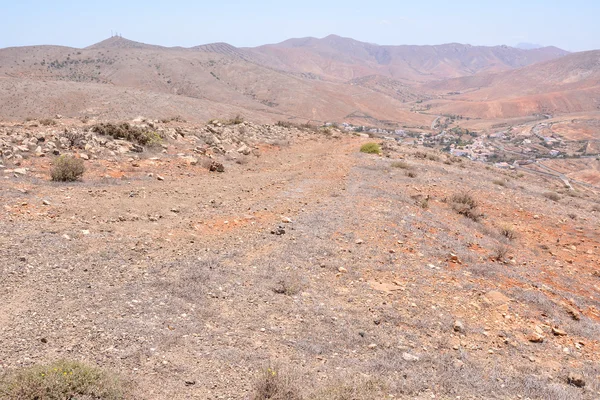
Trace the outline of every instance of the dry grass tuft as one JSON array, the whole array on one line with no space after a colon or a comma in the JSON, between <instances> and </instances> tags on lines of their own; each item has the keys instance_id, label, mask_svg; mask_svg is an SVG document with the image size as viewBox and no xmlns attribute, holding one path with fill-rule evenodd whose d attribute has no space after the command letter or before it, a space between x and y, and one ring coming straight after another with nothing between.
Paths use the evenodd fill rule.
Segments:
<instances>
[{"instance_id":1,"label":"dry grass tuft","mask_svg":"<svg viewBox=\"0 0 600 400\"><path fill-rule=\"evenodd\" d=\"M43 126L55 126L57 123L54 119L46 118L47 119L43 119L39 120L39 124Z\"/></svg>"},{"instance_id":2,"label":"dry grass tuft","mask_svg":"<svg viewBox=\"0 0 600 400\"><path fill-rule=\"evenodd\" d=\"M515 230L512 226L508 225L504 225L500 227L500 234L504 237L510 240L512 240L516 239L517 235L516 231Z\"/></svg>"},{"instance_id":3,"label":"dry grass tuft","mask_svg":"<svg viewBox=\"0 0 600 400\"><path fill-rule=\"evenodd\" d=\"M544 192L544 197L551 200L555 202L557 202L562 198L557 193L553 192L546 192L545 194Z\"/></svg>"},{"instance_id":4,"label":"dry grass tuft","mask_svg":"<svg viewBox=\"0 0 600 400\"><path fill-rule=\"evenodd\" d=\"M412 169L412 166L404 161L396 161L391 164L391 167L396 168L403 169L407 170Z\"/></svg>"},{"instance_id":5,"label":"dry grass tuft","mask_svg":"<svg viewBox=\"0 0 600 400\"><path fill-rule=\"evenodd\" d=\"M252 400L302 400L303 397L293 381L291 375L279 372L272 368L268 368L263 371L255 383L253 392L250 398Z\"/></svg>"},{"instance_id":6,"label":"dry grass tuft","mask_svg":"<svg viewBox=\"0 0 600 400\"><path fill-rule=\"evenodd\" d=\"M35 366L15 371L0 378L0 397L5 400L51 400L74 399L89 399L118 400L127 398L127 389L122 379L115 375L102 370L96 367L90 366L80 362L62 360L46 365Z\"/></svg>"}]
</instances>

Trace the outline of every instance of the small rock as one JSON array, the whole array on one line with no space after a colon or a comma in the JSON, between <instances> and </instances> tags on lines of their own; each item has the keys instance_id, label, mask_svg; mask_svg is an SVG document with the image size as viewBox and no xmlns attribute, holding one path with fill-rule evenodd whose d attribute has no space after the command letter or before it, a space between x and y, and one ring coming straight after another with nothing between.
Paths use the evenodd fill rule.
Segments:
<instances>
[{"instance_id":1,"label":"small rock","mask_svg":"<svg viewBox=\"0 0 600 400\"><path fill-rule=\"evenodd\" d=\"M285 229L281 226L280 226L275 229L271 231L271 234L280 235L282 235L286 233Z\"/></svg>"},{"instance_id":2,"label":"small rock","mask_svg":"<svg viewBox=\"0 0 600 400\"><path fill-rule=\"evenodd\" d=\"M13 173L20 175L26 175L27 173L27 169L25 168L18 168L13 170Z\"/></svg>"},{"instance_id":3,"label":"small rock","mask_svg":"<svg viewBox=\"0 0 600 400\"><path fill-rule=\"evenodd\" d=\"M564 331L556 327L553 327L552 329L552 333L556 336L567 336L567 333Z\"/></svg>"},{"instance_id":4,"label":"small rock","mask_svg":"<svg viewBox=\"0 0 600 400\"><path fill-rule=\"evenodd\" d=\"M461 262L459 258L456 254L451 253L450 256L450 261L454 263L461 264Z\"/></svg>"},{"instance_id":5,"label":"small rock","mask_svg":"<svg viewBox=\"0 0 600 400\"><path fill-rule=\"evenodd\" d=\"M406 352L402 354L402 356L403 360L411 362L418 361L419 361L419 357Z\"/></svg>"},{"instance_id":6,"label":"small rock","mask_svg":"<svg viewBox=\"0 0 600 400\"><path fill-rule=\"evenodd\" d=\"M343 267L339 267L338 270L341 273L347 273L348 271L347 269Z\"/></svg>"},{"instance_id":7,"label":"small rock","mask_svg":"<svg viewBox=\"0 0 600 400\"><path fill-rule=\"evenodd\" d=\"M531 342L534 343L540 343L544 342L544 336L536 332L535 332L531 334L526 338Z\"/></svg>"},{"instance_id":8,"label":"small rock","mask_svg":"<svg viewBox=\"0 0 600 400\"><path fill-rule=\"evenodd\" d=\"M460 320L456 320L453 325L453 330L456 332L463 333L464 331L464 325Z\"/></svg>"},{"instance_id":9,"label":"small rock","mask_svg":"<svg viewBox=\"0 0 600 400\"><path fill-rule=\"evenodd\" d=\"M166 179L160 175L156 175L157 180L162 181L163 181Z\"/></svg>"},{"instance_id":10,"label":"small rock","mask_svg":"<svg viewBox=\"0 0 600 400\"><path fill-rule=\"evenodd\" d=\"M192 386L196 384L196 381L194 380L189 379L185 380L185 385L188 386Z\"/></svg>"},{"instance_id":11,"label":"small rock","mask_svg":"<svg viewBox=\"0 0 600 400\"><path fill-rule=\"evenodd\" d=\"M377 348L377 344L373 343L371 344L370 345L369 343L368 348L373 349Z\"/></svg>"},{"instance_id":12,"label":"small rock","mask_svg":"<svg viewBox=\"0 0 600 400\"><path fill-rule=\"evenodd\" d=\"M364 243L365 242L361 239L357 239L355 242L355 244L359 245Z\"/></svg>"},{"instance_id":13,"label":"small rock","mask_svg":"<svg viewBox=\"0 0 600 400\"><path fill-rule=\"evenodd\" d=\"M571 385L581 388L585 387L586 383L584 379L580 374L570 373L569 374L567 378L567 382Z\"/></svg>"},{"instance_id":14,"label":"small rock","mask_svg":"<svg viewBox=\"0 0 600 400\"><path fill-rule=\"evenodd\" d=\"M292 223L292 222L291 218L287 217L282 217L281 220L281 222L286 223Z\"/></svg>"},{"instance_id":15,"label":"small rock","mask_svg":"<svg viewBox=\"0 0 600 400\"><path fill-rule=\"evenodd\" d=\"M214 172L219 172L221 173L225 171L224 165L223 164L216 161L212 161L209 167L209 171Z\"/></svg>"},{"instance_id":16,"label":"small rock","mask_svg":"<svg viewBox=\"0 0 600 400\"><path fill-rule=\"evenodd\" d=\"M50 205L50 202L47 200L43 200L42 204L48 206Z\"/></svg>"}]
</instances>

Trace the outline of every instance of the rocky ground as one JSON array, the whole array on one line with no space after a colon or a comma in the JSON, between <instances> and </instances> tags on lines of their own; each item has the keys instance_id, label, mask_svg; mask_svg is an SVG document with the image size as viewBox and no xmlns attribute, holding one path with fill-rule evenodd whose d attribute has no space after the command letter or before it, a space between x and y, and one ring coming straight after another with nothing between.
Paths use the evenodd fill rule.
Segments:
<instances>
[{"instance_id":1,"label":"rocky ground","mask_svg":"<svg viewBox=\"0 0 600 400\"><path fill-rule=\"evenodd\" d=\"M384 142L384 156L362 154L358 150L368 139L330 131L215 121L199 127L179 121L132 121L129 125L151 134L152 143L144 145L93 131L98 122L57 119L0 126L0 258L0 372L62 358L83 360L120 373L133 382L135 399L249 399L265 369L271 367L306 399L463 398L597 399L600 395L600 205L597 194L583 188L570 192L541 177L500 170L416 148ZM79 183L56 183L49 180L50 163L58 154L73 154L85 160L87 171ZM455 194L466 194L477 202L467 217L458 213Z\"/></svg>"}]
</instances>

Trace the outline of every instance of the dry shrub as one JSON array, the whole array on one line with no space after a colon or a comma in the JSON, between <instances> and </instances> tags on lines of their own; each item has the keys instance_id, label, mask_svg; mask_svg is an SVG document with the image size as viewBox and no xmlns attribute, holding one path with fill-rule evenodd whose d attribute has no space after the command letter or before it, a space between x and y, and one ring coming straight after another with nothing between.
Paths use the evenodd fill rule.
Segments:
<instances>
[{"instance_id":1,"label":"dry shrub","mask_svg":"<svg viewBox=\"0 0 600 400\"><path fill-rule=\"evenodd\" d=\"M546 192L545 194L544 192L544 197L553 201L558 202L561 198L557 193L553 192Z\"/></svg>"},{"instance_id":2,"label":"dry shrub","mask_svg":"<svg viewBox=\"0 0 600 400\"><path fill-rule=\"evenodd\" d=\"M509 247L503 244L499 244L493 249L492 258L498 261L503 261L510 250Z\"/></svg>"},{"instance_id":3,"label":"dry shrub","mask_svg":"<svg viewBox=\"0 0 600 400\"><path fill-rule=\"evenodd\" d=\"M226 125L238 125L243 123L244 122L244 118L240 115L238 114L233 118L226 120L223 121L223 124Z\"/></svg>"},{"instance_id":4,"label":"dry shrub","mask_svg":"<svg viewBox=\"0 0 600 400\"><path fill-rule=\"evenodd\" d=\"M338 384L329 386L319 391L314 395L310 397L310 400L363 400L382 399L386 397L385 389L386 389L385 385L373 379L369 379L361 382L339 382Z\"/></svg>"},{"instance_id":5,"label":"dry shrub","mask_svg":"<svg viewBox=\"0 0 600 400\"><path fill-rule=\"evenodd\" d=\"M142 145L157 145L161 143L163 139L157 132L145 128L133 126L126 122L120 124L108 123L100 123L91 127L91 131L99 134L112 137L115 139L122 139Z\"/></svg>"},{"instance_id":6,"label":"dry shrub","mask_svg":"<svg viewBox=\"0 0 600 400\"><path fill-rule=\"evenodd\" d=\"M451 198L451 205L454 211L476 222L482 218L483 214L479 211L477 202L468 192L463 194L454 194Z\"/></svg>"},{"instance_id":7,"label":"dry shrub","mask_svg":"<svg viewBox=\"0 0 600 400\"><path fill-rule=\"evenodd\" d=\"M508 182L504 179L494 179L492 182L493 184L501 186L506 187L507 183Z\"/></svg>"},{"instance_id":8,"label":"dry shrub","mask_svg":"<svg viewBox=\"0 0 600 400\"><path fill-rule=\"evenodd\" d=\"M5 400L51 400L74 399L89 399L118 400L127 398L127 389L125 383L118 376L80 362L62 360L46 365L35 366L15 371L0 378L0 397Z\"/></svg>"},{"instance_id":9,"label":"dry shrub","mask_svg":"<svg viewBox=\"0 0 600 400\"><path fill-rule=\"evenodd\" d=\"M515 230L512 226L508 225L504 225L500 227L500 234L504 237L510 240L512 240L516 239L517 235Z\"/></svg>"},{"instance_id":10,"label":"dry shrub","mask_svg":"<svg viewBox=\"0 0 600 400\"><path fill-rule=\"evenodd\" d=\"M46 118L47 119L43 119L39 120L39 124L40 124L43 126L53 126L57 124L57 123L54 119Z\"/></svg>"},{"instance_id":11,"label":"dry shrub","mask_svg":"<svg viewBox=\"0 0 600 400\"><path fill-rule=\"evenodd\" d=\"M51 171L51 178L53 181L64 182L70 182L75 181L81 178L85 171L85 168L83 160L70 156L63 155L55 159Z\"/></svg>"},{"instance_id":12,"label":"dry shrub","mask_svg":"<svg viewBox=\"0 0 600 400\"><path fill-rule=\"evenodd\" d=\"M291 375L278 371L273 368L268 368L261 373L254 385L254 390L251 396L251 400L303 400L299 390L296 386Z\"/></svg>"},{"instance_id":13,"label":"dry shrub","mask_svg":"<svg viewBox=\"0 0 600 400\"><path fill-rule=\"evenodd\" d=\"M412 171L407 171L406 174L407 177L412 178L416 178L417 176L416 172Z\"/></svg>"},{"instance_id":14,"label":"dry shrub","mask_svg":"<svg viewBox=\"0 0 600 400\"><path fill-rule=\"evenodd\" d=\"M394 162L390 165L394 168L405 169L405 170L412 169L412 168L409 164L404 161L396 161L398 162Z\"/></svg>"},{"instance_id":15,"label":"dry shrub","mask_svg":"<svg viewBox=\"0 0 600 400\"><path fill-rule=\"evenodd\" d=\"M279 294L283 294L288 296L292 296L298 294L302 288L302 284L300 278L295 274L286 274L277 278L276 283L272 289L275 293Z\"/></svg>"}]
</instances>

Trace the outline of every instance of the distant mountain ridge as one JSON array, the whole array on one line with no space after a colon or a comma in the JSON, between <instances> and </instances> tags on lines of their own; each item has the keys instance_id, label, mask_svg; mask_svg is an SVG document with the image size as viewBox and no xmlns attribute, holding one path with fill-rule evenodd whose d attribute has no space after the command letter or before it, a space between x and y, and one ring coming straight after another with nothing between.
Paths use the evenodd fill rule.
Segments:
<instances>
[{"instance_id":1,"label":"distant mountain ridge","mask_svg":"<svg viewBox=\"0 0 600 400\"><path fill-rule=\"evenodd\" d=\"M149 116L166 117L181 114L187 118L203 120L240 113L259 121L288 120L321 122L332 121L376 125L400 124L404 127L427 128L439 114L456 114L479 118L527 115L531 113L597 109L598 58L582 53L570 53L552 46L528 50L504 46L488 47L454 43L427 46L405 45L379 45L331 35L321 39L307 37L251 48L239 48L226 43L211 43L188 48L151 45L115 36L82 49L57 46L35 46L0 49L0 117L23 118L35 115L46 116L50 114L123 116L145 114ZM516 100L529 96L523 103Z\"/></svg>"}]
</instances>

